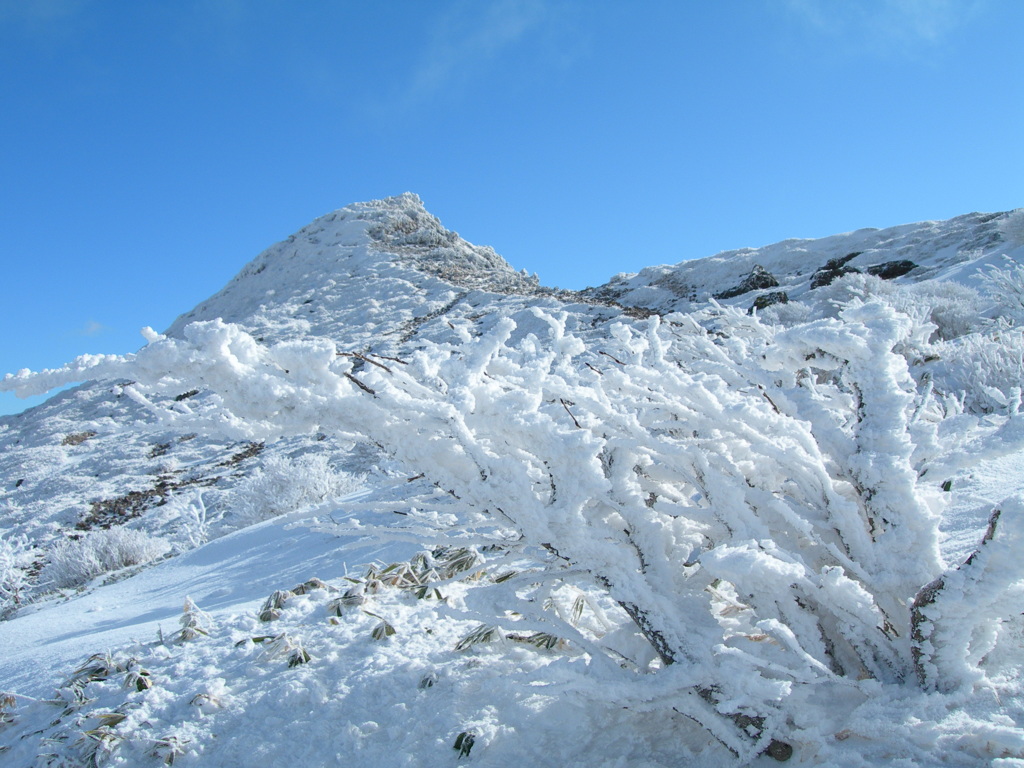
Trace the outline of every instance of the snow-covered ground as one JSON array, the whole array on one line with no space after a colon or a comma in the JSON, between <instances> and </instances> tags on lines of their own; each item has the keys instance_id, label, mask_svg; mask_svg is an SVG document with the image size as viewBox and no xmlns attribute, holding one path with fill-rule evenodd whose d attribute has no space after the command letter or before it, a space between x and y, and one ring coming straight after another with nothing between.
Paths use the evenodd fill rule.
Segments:
<instances>
[{"instance_id":1,"label":"snow-covered ground","mask_svg":"<svg viewBox=\"0 0 1024 768\"><path fill-rule=\"evenodd\" d=\"M505 638L458 650L457 645L481 623L465 602L474 582L442 585L445 602L417 599L407 591L387 588L338 614L332 603L348 586L344 573L362 573L361 561L408 559L411 547L396 544L342 553L336 536L273 520L241 530L133 575L59 602L41 604L0 625L0 678L15 695L12 723L2 733L3 765L158 765L172 760L177 765L251 766L280 764L323 766L344 762L376 766L457 764L461 753L453 747L463 732L474 737L462 760L497 768L527 759L535 765L671 766L681 758L709 766L733 764L732 755L672 709L624 707L618 702L636 694L568 648L543 649ZM819 694L823 699L792 759L795 764L850 766L905 765L1018 765L1017 759L995 759L1022 750L1019 669L1011 665L997 688L975 695L939 696L907 691L900 697L870 681ZM288 598L278 619L259 621L260 608L275 590L291 589L318 577L328 585ZM190 597L207 615L199 622L206 632L188 641L177 638L185 599ZM87 702L78 700L69 679L91 664L93 680L80 687ZM291 653L301 647L310 658L290 667ZM395 634L373 637L384 621ZM149 687L139 690L136 681L141 673ZM753 764L775 765L767 755Z\"/></svg>"},{"instance_id":2,"label":"snow-covered ground","mask_svg":"<svg viewBox=\"0 0 1024 768\"><path fill-rule=\"evenodd\" d=\"M1024 580L1014 556L1024 511L1024 427L1021 419L1024 211L984 214L749 249L626 275L582 294L551 290L441 226L412 194L336 210L255 258L224 290L184 315L135 358L84 358L58 371L9 376L1 386L29 392L96 378L0 425L0 764L18 766L127 765L513 765L724 766L738 763L855 766L1024 765Z\"/></svg>"},{"instance_id":3,"label":"snow-covered ground","mask_svg":"<svg viewBox=\"0 0 1024 768\"><path fill-rule=\"evenodd\" d=\"M613 697L595 702L580 688L573 655L508 641L456 652L455 646L477 623L459 610L460 584L445 587L445 605L388 589L338 616L327 608L343 586L344 560L333 537L268 522L231 535L132 577L3 625L4 657L0 671L8 689L18 691L16 723L4 732L5 765L46 765L46 749L86 761L95 751L104 765L155 765L175 754L175 765L241 766L286 764L312 766L351 762L362 765L455 765L460 754L453 747L461 732L474 734L465 751L474 764L498 766L525 759L539 765L576 764L662 765L671 763L683 739L674 731L687 728L669 713L646 713L639 731L634 716L617 706ZM64 705L28 699L52 699L54 679L69 677L90 653L108 654L109 676L84 687L91 702L61 717ZM317 576L334 586L289 598L280 618L265 623L256 619L262 602L277 589L291 588ZM186 642L174 639L186 594L208 613L208 634ZM270 647L281 636L310 655L307 663L289 667L289 647ZM145 671L151 687L141 691L125 681L132 669ZM380 616L396 634L375 640ZM105 740L100 729L113 720L115 736Z\"/></svg>"},{"instance_id":4,"label":"snow-covered ground","mask_svg":"<svg viewBox=\"0 0 1024 768\"><path fill-rule=\"evenodd\" d=\"M290 528L280 518L248 527L132 574L122 574L112 583L99 585L56 601L26 607L15 620L0 623L0 676L7 688L42 699L53 694L53 670L72 670L82 659L83 650L93 648L103 651L154 639L161 628L169 634L176 630L186 595L217 617L252 610L276 589L316 577L329 581L342 578L352 557L339 555L338 537L304 527ZM367 548L365 559L396 559L402 548L391 545L390 550Z\"/></svg>"}]
</instances>

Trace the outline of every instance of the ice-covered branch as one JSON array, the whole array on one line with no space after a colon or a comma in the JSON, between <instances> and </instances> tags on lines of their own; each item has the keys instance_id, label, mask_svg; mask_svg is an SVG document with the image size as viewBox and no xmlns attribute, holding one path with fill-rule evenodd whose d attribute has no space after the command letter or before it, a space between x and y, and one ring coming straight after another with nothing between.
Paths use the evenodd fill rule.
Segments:
<instances>
[{"instance_id":1,"label":"ice-covered branch","mask_svg":"<svg viewBox=\"0 0 1024 768\"><path fill-rule=\"evenodd\" d=\"M922 684L930 688L948 691L977 682L983 677L979 664L994 646L1003 619L1024 610L1024 574L1020 554L1024 538L1024 495L1018 494L1003 501L992 513L988 527L976 551L959 566L941 575L922 589L913 601L912 630L915 670Z\"/></svg>"}]
</instances>

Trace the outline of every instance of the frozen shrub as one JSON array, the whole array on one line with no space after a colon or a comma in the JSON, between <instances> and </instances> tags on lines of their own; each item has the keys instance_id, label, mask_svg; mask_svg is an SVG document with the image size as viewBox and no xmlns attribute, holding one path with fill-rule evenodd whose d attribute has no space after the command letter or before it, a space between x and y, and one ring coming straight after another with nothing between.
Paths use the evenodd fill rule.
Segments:
<instances>
[{"instance_id":1,"label":"frozen shrub","mask_svg":"<svg viewBox=\"0 0 1024 768\"><path fill-rule=\"evenodd\" d=\"M130 566L147 563L166 554L170 548L169 543L140 531L121 527L97 530L84 534L81 538L64 540L56 543L48 553L47 562L41 573L40 582L56 588L72 588L85 583L99 575Z\"/></svg>"},{"instance_id":2,"label":"frozen shrub","mask_svg":"<svg viewBox=\"0 0 1024 768\"><path fill-rule=\"evenodd\" d=\"M986 307L979 292L967 286L954 282L932 281L904 285L891 282L869 274L849 274L838 279L828 287L820 289L816 301L814 315L821 317L837 317L843 308L852 301L881 301L920 322L929 322L935 326L933 337L937 339L953 339L978 330L982 324L981 314Z\"/></svg>"},{"instance_id":3,"label":"frozen shrub","mask_svg":"<svg viewBox=\"0 0 1024 768\"><path fill-rule=\"evenodd\" d=\"M5 538L0 535L0 617L4 616L22 604L30 582L28 570L32 562L31 548L23 535Z\"/></svg>"},{"instance_id":4,"label":"frozen shrub","mask_svg":"<svg viewBox=\"0 0 1024 768\"><path fill-rule=\"evenodd\" d=\"M1005 410L1014 397L1014 392L1024 387L1024 328L1006 328L983 333L977 333L957 339L936 344L933 349L939 360L930 367L935 386L941 393L961 395L965 409L975 412L989 412Z\"/></svg>"},{"instance_id":5,"label":"frozen shrub","mask_svg":"<svg viewBox=\"0 0 1024 768\"><path fill-rule=\"evenodd\" d=\"M183 606L183 614L179 621L181 629L176 635L177 642L187 642L202 636L208 636L211 630L213 622L209 614L201 610L191 598L186 596Z\"/></svg>"},{"instance_id":6,"label":"frozen shrub","mask_svg":"<svg viewBox=\"0 0 1024 768\"><path fill-rule=\"evenodd\" d=\"M761 321L769 325L789 326L806 321L811 313L811 307L805 302L791 301L787 303L777 303L758 311L758 315Z\"/></svg>"},{"instance_id":7,"label":"frozen shrub","mask_svg":"<svg viewBox=\"0 0 1024 768\"><path fill-rule=\"evenodd\" d=\"M915 640L916 667L921 681L926 687L952 691L959 687L985 681L980 662L995 648L1003 623L1002 617L1020 613L1024 606L1024 597L1017 564L1024 539L1024 493L1019 493L1004 500L991 515L987 531L976 551L960 566L945 573L919 592L912 608L912 629Z\"/></svg>"},{"instance_id":8,"label":"frozen shrub","mask_svg":"<svg viewBox=\"0 0 1024 768\"><path fill-rule=\"evenodd\" d=\"M848 273L837 278L833 282L810 293L807 300L813 309L809 319L838 317L843 307L856 300L865 301L871 299L888 303L898 287L894 284L872 275L860 273Z\"/></svg>"},{"instance_id":9,"label":"frozen shrub","mask_svg":"<svg viewBox=\"0 0 1024 768\"><path fill-rule=\"evenodd\" d=\"M951 282L925 282L900 287L890 299L891 306L908 315L919 317L935 325L934 339L954 339L979 330L983 322L981 315L984 305L981 295L971 287Z\"/></svg>"},{"instance_id":10,"label":"frozen shrub","mask_svg":"<svg viewBox=\"0 0 1024 768\"><path fill-rule=\"evenodd\" d=\"M325 454L308 454L294 458L271 456L258 468L246 476L232 492L225 503L228 510L246 524L254 523L294 511L358 489L360 485L358 479L346 473L333 470Z\"/></svg>"},{"instance_id":11,"label":"frozen shrub","mask_svg":"<svg viewBox=\"0 0 1024 768\"><path fill-rule=\"evenodd\" d=\"M1005 266L1001 268L991 264L986 270L981 272L983 286L987 294L996 302L998 315L1006 318L1013 323L1018 324L1024 322L1024 266L1004 256Z\"/></svg>"},{"instance_id":12,"label":"frozen shrub","mask_svg":"<svg viewBox=\"0 0 1024 768\"><path fill-rule=\"evenodd\" d=\"M944 340L958 338L984 329L989 323L983 315L985 304L983 297L975 288L955 282L939 281L930 281L900 287L890 303L895 309L908 315L921 317L935 326L933 339Z\"/></svg>"},{"instance_id":13,"label":"frozen shrub","mask_svg":"<svg viewBox=\"0 0 1024 768\"><path fill-rule=\"evenodd\" d=\"M174 512L178 513L179 522L177 531L179 540L178 546L189 549L201 546L209 540L212 520L202 492L197 490L187 497L173 499L168 505L168 518Z\"/></svg>"}]
</instances>

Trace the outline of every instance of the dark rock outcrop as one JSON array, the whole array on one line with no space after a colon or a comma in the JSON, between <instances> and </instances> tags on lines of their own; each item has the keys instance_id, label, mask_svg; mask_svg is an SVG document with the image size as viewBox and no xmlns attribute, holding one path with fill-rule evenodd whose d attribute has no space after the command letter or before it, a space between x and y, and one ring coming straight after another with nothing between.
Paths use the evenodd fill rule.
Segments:
<instances>
[{"instance_id":1,"label":"dark rock outcrop","mask_svg":"<svg viewBox=\"0 0 1024 768\"><path fill-rule=\"evenodd\" d=\"M878 277L885 280L890 280L906 274L918 266L915 262L906 259L886 262L881 264L870 266L865 269L867 273Z\"/></svg>"},{"instance_id":2,"label":"dark rock outcrop","mask_svg":"<svg viewBox=\"0 0 1024 768\"><path fill-rule=\"evenodd\" d=\"M854 252L842 257L831 259L822 267L817 270L812 276L810 286L813 289L829 285L837 278L843 275L853 273L858 273L861 271L853 267L847 266L848 262L857 256L862 252Z\"/></svg>"},{"instance_id":3,"label":"dark rock outcrop","mask_svg":"<svg viewBox=\"0 0 1024 768\"><path fill-rule=\"evenodd\" d=\"M752 314L755 310L760 311L772 305L788 303L789 299L788 294L783 291L774 291L762 294L756 297L751 307L748 311L748 314Z\"/></svg>"},{"instance_id":4,"label":"dark rock outcrop","mask_svg":"<svg viewBox=\"0 0 1024 768\"><path fill-rule=\"evenodd\" d=\"M775 287L779 285L777 279L760 265L755 265L747 277L742 280L737 286L715 294L715 298L720 300L732 298L752 291Z\"/></svg>"}]
</instances>

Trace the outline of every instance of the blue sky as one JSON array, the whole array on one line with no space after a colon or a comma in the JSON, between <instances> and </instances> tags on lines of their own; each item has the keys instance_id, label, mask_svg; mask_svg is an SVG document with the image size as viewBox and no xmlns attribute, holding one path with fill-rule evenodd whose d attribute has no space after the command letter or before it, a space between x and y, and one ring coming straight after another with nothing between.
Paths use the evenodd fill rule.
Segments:
<instances>
[{"instance_id":1,"label":"blue sky","mask_svg":"<svg viewBox=\"0 0 1024 768\"><path fill-rule=\"evenodd\" d=\"M0 372L57 366L81 353L135 351L144 324L160 329L221 287L257 253L322 214L351 202L415 190L442 221L473 242L492 245L516 267L538 272L545 284L573 288L603 283L614 274L744 246L1024 206L1024 56L1024 2L1015 0L733 0L729 2L615 2L600 0L394 0L387 2L236 0L0 0L0 257L3 299L0 327ZM19 411L29 403L0 395L0 414Z\"/></svg>"}]
</instances>

